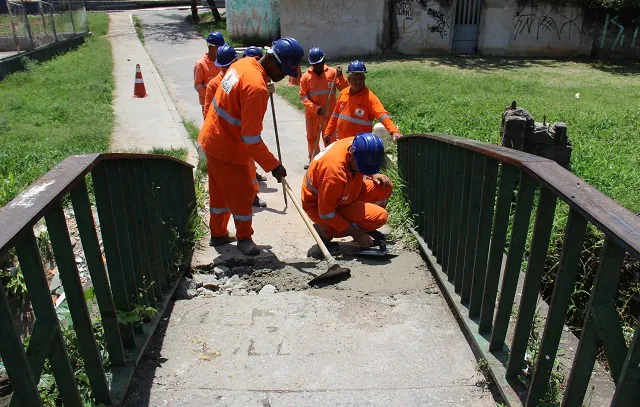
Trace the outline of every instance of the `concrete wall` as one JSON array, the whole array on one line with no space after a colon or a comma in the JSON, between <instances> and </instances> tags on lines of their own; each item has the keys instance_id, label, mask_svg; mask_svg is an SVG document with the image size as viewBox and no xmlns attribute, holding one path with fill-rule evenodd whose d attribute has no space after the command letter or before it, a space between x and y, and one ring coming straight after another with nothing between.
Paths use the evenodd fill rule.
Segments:
<instances>
[{"instance_id":1,"label":"concrete wall","mask_svg":"<svg viewBox=\"0 0 640 407\"><path fill-rule=\"evenodd\" d=\"M593 41L593 29L591 20L586 15L588 11L580 6L571 4L561 7L550 5L543 2L530 0L518 2L513 0L485 0L481 16L479 41L478 46L479 53L483 55L522 56L556 56L569 57L590 55Z\"/></svg>"},{"instance_id":2,"label":"concrete wall","mask_svg":"<svg viewBox=\"0 0 640 407\"><path fill-rule=\"evenodd\" d=\"M280 37L280 0L226 0L226 17L228 34L230 38L249 38L264 41L274 40Z\"/></svg>"},{"instance_id":3,"label":"concrete wall","mask_svg":"<svg viewBox=\"0 0 640 407\"><path fill-rule=\"evenodd\" d=\"M393 50L399 53L417 55L440 53L448 53L450 49L453 29L453 23L454 1L450 1L448 5L443 5L436 1L412 0L398 0L393 2L393 17L391 21L395 25L391 30L394 42Z\"/></svg>"},{"instance_id":4,"label":"concrete wall","mask_svg":"<svg viewBox=\"0 0 640 407\"><path fill-rule=\"evenodd\" d=\"M329 58L349 56L361 56L378 54L382 53L386 16L386 6L387 0L371 0L367 1L349 0L281 0L281 33L283 37L288 36L296 38L302 45L306 51L315 46L322 48Z\"/></svg>"},{"instance_id":5,"label":"concrete wall","mask_svg":"<svg viewBox=\"0 0 640 407\"><path fill-rule=\"evenodd\" d=\"M598 15L593 46L593 56L607 58L627 58L640 59L640 12L636 11L630 11L631 12L611 13L602 12Z\"/></svg>"}]
</instances>

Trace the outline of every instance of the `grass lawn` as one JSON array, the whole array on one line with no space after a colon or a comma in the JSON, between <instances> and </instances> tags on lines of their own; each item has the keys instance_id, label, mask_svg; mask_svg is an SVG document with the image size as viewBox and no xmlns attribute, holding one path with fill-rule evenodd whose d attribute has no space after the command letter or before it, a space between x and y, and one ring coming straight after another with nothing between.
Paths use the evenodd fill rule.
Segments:
<instances>
[{"instance_id":1,"label":"grass lawn","mask_svg":"<svg viewBox=\"0 0 640 407\"><path fill-rule=\"evenodd\" d=\"M87 38L86 43L77 49L47 62L31 65L28 70L11 74L0 83L0 153L0 208L18 193L69 155L104 151L108 149L113 123L112 99L114 87L112 72L113 63L110 42L103 36L107 33L109 20L106 13L89 13L89 23L93 36Z\"/></svg>"},{"instance_id":2,"label":"grass lawn","mask_svg":"<svg viewBox=\"0 0 640 407\"><path fill-rule=\"evenodd\" d=\"M568 134L573 144L572 171L585 180L635 213L640 214L640 68L631 66L606 66L583 63L548 61L520 61L487 60L459 57L444 57L401 61L367 61L367 86L375 92L405 134L430 132L450 134L498 144L501 112L513 100L531 112L538 122L546 115L547 122L564 121L568 123ZM297 87L280 86L276 92L301 109ZM346 72L346 63L341 62Z\"/></svg>"},{"instance_id":3,"label":"grass lawn","mask_svg":"<svg viewBox=\"0 0 640 407\"><path fill-rule=\"evenodd\" d=\"M222 21L216 22L212 21L212 12L206 12L199 14L200 21L196 26L197 31L206 39L207 35L212 32L217 31L223 35L227 43L235 47L258 46L264 46L271 45L271 41L258 40L250 38L232 39L228 37L226 22L224 16ZM187 21L192 22L191 15L187 16Z\"/></svg>"}]
</instances>

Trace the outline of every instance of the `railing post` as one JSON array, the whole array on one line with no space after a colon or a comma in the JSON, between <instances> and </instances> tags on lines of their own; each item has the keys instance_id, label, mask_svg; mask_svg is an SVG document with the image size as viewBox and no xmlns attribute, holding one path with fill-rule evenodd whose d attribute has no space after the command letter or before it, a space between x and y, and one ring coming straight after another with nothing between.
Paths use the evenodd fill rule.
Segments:
<instances>
[{"instance_id":1,"label":"railing post","mask_svg":"<svg viewBox=\"0 0 640 407\"><path fill-rule=\"evenodd\" d=\"M622 337L616 308L616 292L625 253L611 238L606 237L593 287L586 312L578 346L562 403L562 407L582 406L584 398L595 363L598 351L598 343L601 338L599 332L602 328L598 325L597 310L609 310L611 322L617 324L617 330ZM614 364L610 364L615 381L621 384L619 379L626 346L623 337L617 341L617 345L622 346L615 352L623 355L620 361L613 360ZM610 363L609 354L605 345L605 353ZM614 334L614 332L609 332L607 336Z\"/></svg>"},{"instance_id":2,"label":"railing post","mask_svg":"<svg viewBox=\"0 0 640 407\"><path fill-rule=\"evenodd\" d=\"M14 393L13 397L21 406L40 406L42 403L37 386L37 382L24 351L24 347L16 328L12 315L10 306L1 281L0 282L0 328L3 333L0 342L0 353L3 359L5 369L9 377Z\"/></svg>"},{"instance_id":3,"label":"railing post","mask_svg":"<svg viewBox=\"0 0 640 407\"><path fill-rule=\"evenodd\" d=\"M527 407L535 407L544 397L548 388L549 380L557 352L572 291L575 284L575 279L583 245L587 225L587 221L572 208L569 213L560 263L556 277L547 318L539 349L539 356L536 362L526 404Z\"/></svg>"},{"instance_id":4,"label":"railing post","mask_svg":"<svg viewBox=\"0 0 640 407\"><path fill-rule=\"evenodd\" d=\"M504 347L504 343L506 336L516 291L526 241L536 185L534 181L525 173L521 171L521 176L515 213L513 223L506 264L504 269L502 286L489 348L490 351L500 350Z\"/></svg>"},{"instance_id":5,"label":"railing post","mask_svg":"<svg viewBox=\"0 0 640 407\"><path fill-rule=\"evenodd\" d=\"M553 225L556 203L557 199L554 194L545 187L541 187L539 197L536 217L527 269L524 282L512 345L506 372L508 378L516 376L520 373L526 351L532 324L535 323L534 319L540 288L541 279L544 271L546 256Z\"/></svg>"},{"instance_id":6,"label":"railing post","mask_svg":"<svg viewBox=\"0 0 640 407\"><path fill-rule=\"evenodd\" d=\"M50 3L46 3L49 4L49 13L51 17L52 31L53 29L54 39L56 43L58 41L57 37L57 33L55 23L55 19L53 11L53 5Z\"/></svg>"},{"instance_id":7,"label":"railing post","mask_svg":"<svg viewBox=\"0 0 640 407\"><path fill-rule=\"evenodd\" d=\"M446 273L448 277L448 281L454 281L455 277L457 260L459 260L457 252L460 228L461 216L463 205L463 190L465 179L466 162L465 158L466 154L464 149L460 148L456 148L455 163L456 161L455 172L452 172L453 180L453 189L452 206L451 210L452 216L450 229L451 229L449 241L444 243L448 246L448 257Z\"/></svg>"},{"instance_id":8,"label":"railing post","mask_svg":"<svg viewBox=\"0 0 640 407\"><path fill-rule=\"evenodd\" d=\"M640 381L640 320L635 328L635 332L628 351L612 402L611 407L617 407L630 406L634 404L635 399L637 403L639 393L640 393L638 384Z\"/></svg>"},{"instance_id":9,"label":"railing post","mask_svg":"<svg viewBox=\"0 0 640 407\"><path fill-rule=\"evenodd\" d=\"M96 346L96 341L93 331L93 325L87 307L68 231L63 208L60 201L53 206L45 217L47 228L49 232L53 249L69 307L74 329L77 336L80 353L85 362L85 368L90 382L92 393L98 403L110 404L110 394L100 355Z\"/></svg>"}]
</instances>

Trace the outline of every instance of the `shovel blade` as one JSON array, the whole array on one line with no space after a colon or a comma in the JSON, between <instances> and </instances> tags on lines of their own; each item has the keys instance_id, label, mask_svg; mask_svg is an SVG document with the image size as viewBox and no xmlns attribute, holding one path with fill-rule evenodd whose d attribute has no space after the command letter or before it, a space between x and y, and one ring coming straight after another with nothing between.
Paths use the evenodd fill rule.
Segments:
<instances>
[{"instance_id":1,"label":"shovel blade","mask_svg":"<svg viewBox=\"0 0 640 407\"><path fill-rule=\"evenodd\" d=\"M326 272L315 277L315 278L308 282L308 285L314 285L317 283L322 282L327 283L333 280L339 280L350 276L350 269L342 267L337 263L330 266Z\"/></svg>"}]
</instances>

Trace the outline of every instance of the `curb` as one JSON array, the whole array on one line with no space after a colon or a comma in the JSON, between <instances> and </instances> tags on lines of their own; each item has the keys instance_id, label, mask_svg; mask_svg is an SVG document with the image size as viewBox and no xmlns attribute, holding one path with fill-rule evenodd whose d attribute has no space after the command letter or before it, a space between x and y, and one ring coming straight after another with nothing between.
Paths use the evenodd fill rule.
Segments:
<instances>
[{"instance_id":1,"label":"curb","mask_svg":"<svg viewBox=\"0 0 640 407\"><path fill-rule=\"evenodd\" d=\"M189 137L189 135L183 123L182 118L178 112L164 83L162 78L155 65L152 58L148 53L144 44L141 43L143 49L150 62L149 68L158 84L162 96L180 133L186 142L185 146L187 149L187 157L186 161L190 164L194 166L194 171L197 167L198 163L198 153L194 144ZM129 20L135 32L135 26L132 18L133 14L129 13Z\"/></svg>"}]
</instances>

